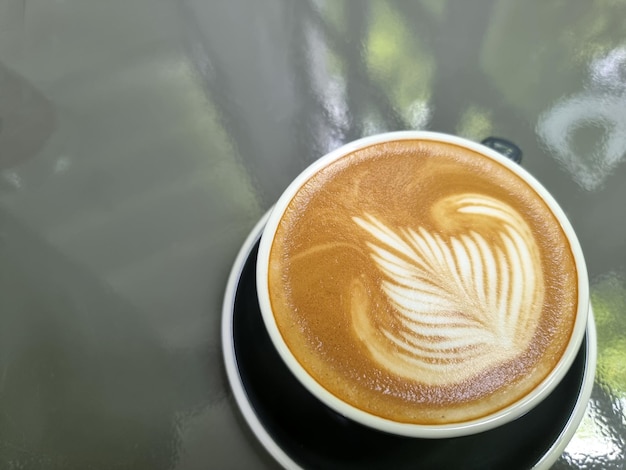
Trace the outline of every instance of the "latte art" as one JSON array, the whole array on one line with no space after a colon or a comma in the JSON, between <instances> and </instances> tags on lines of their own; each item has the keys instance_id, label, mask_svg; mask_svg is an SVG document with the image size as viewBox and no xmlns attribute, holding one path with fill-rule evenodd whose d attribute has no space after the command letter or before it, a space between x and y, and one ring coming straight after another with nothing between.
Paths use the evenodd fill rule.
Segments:
<instances>
[{"instance_id":1,"label":"latte art","mask_svg":"<svg viewBox=\"0 0 626 470\"><path fill-rule=\"evenodd\" d=\"M429 233L425 228L393 230L371 215L352 219L372 237L367 242L373 260L384 277L381 287L393 308L389 319L374 318L378 313L369 307L369 298L357 284L353 287L351 310L353 325L357 334L380 365L398 375L432 385L446 385L459 382L521 354L527 347L534 334L541 316L544 291L538 247L527 224L515 210L502 202L479 193L450 196L436 205L448 208L434 216L441 233ZM450 227L463 226L463 216L471 216L476 228L445 236Z\"/></svg>"},{"instance_id":2,"label":"latte art","mask_svg":"<svg viewBox=\"0 0 626 470\"><path fill-rule=\"evenodd\" d=\"M576 264L569 242L557 217L533 187L505 165L474 150L441 141L400 140L370 145L341 156L303 180L281 211L267 254L267 294L271 308L270 315L284 348L303 371L327 392L361 411L396 422L423 424L441 424L465 422L494 413L527 396L548 377L568 346L576 322L578 294Z\"/></svg>"}]
</instances>

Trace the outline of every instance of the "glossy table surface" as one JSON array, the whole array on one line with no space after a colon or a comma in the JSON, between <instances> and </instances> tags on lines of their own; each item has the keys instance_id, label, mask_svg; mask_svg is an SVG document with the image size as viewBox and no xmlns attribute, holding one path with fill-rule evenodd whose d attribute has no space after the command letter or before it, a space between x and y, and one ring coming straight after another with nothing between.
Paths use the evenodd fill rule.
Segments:
<instances>
[{"instance_id":1,"label":"glossy table surface","mask_svg":"<svg viewBox=\"0 0 626 470\"><path fill-rule=\"evenodd\" d=\"M234 401L222 365L220 318L226 280L236 255L247 234L296 174L323 154L355 138L389 130L426 129L457 134L476 140L495 135L515 142L524 152L523 165L556 196L578 234L587 259L598 334L597 379L585 417L555 469L626 467L626 44L624 40L625 3L614 0L538 1L495 0L335 1L309 0L0 0L0 469L240 469L277 468L249 430Z\"/></svg>"}]
</instances>

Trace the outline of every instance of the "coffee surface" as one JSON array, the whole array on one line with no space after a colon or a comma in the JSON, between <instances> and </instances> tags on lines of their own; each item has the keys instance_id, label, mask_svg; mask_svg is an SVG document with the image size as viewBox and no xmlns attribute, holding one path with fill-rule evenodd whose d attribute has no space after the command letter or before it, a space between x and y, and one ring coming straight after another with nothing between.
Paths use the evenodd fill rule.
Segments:
<instances>
[{"instance_id":1,"label":"coffee surface","mask_svg":"<svg viewBox=\"0 0 626 470\"><path fill-rule=\"evenodd\" d=\"M437 424L467 421L501 409L525 395L548 375L564 352L572 332L577 308L577 277L574 259L565 234L549 208L528 184L501 164L473 151L447 143L411 140L373 145L344 156L310 178L291 201L281 221L270 251L269 294L278 328L296 360L328 391L359 409L397 422Z\"/></svg>"}]
</instances>

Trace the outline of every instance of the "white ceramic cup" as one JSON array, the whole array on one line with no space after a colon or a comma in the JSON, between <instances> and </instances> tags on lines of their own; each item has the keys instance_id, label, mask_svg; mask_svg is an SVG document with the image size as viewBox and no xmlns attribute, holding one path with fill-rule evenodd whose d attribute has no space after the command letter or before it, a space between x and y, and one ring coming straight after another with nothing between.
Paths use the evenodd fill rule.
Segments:
<instances>
[{"instance_id":1,"label":"white ceramic cup","mask_svg":"<svg viewBox=\"0 0 626 470\"><path fill-rule=\"evenodd\" d=\"M451 135L420 131L403 131L377 135L357 140L327 154L305 169L287 188L280 197L271 212L261 238L257 262L257 282L258 298L263 318L273 345L290 370L308 391L329 407L349 419L384 432L400 435L424 438L448 438L478 433L500 426L525 414L550 394L569 370L579 350L587 326L589 307L589 287L586 266L580 245L573 229L562 209L546 189L530 174L520 166L493 150L475 142ZM270 252L274 236L286 208L298 190L316 173L338 159L361 148L384 142L416 139L449 143L470 149L494 160L512 171L529 184L548 206L559 222L569 241L576 265L578 280L578 309L573 331L566 349L558 363L543 381L529 393L509 406L496 412L477 419L460 423L429 425L398 422L368 413L347 403L331 393L307 373L289 349L278 328L272 311L268 288L268 269ZM276 384L278 390L281 384Z\"/></svg>"}]
</instances>

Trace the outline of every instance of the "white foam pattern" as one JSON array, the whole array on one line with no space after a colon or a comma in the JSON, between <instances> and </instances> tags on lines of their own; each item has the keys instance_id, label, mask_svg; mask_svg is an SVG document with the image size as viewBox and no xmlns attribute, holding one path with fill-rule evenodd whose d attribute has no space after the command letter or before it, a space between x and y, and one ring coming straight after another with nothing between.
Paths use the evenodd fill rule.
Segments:
<instances>
[{"instance_id":1,"label":"white foam pattern","mask_svg":"<svg viewBox=\"0 0 626 470\"><path fill-rule=\"evenodd\" d=\"M543 278L537 244L528 225L518 212L504 202L480 194L463 194L448 197L432 212L439 230L431 232L422 227L394 229L368 213L352 219L371 236L365 240L376 266L382 275L381 287L390 305L390 318L380 318L365 299L358 298L357 288L352 294L353 324L357 334L382 366L399 375L433 385L457 383L524 352L533 336L541 314L544 293Z\"/></svg>"}]
</instances>

